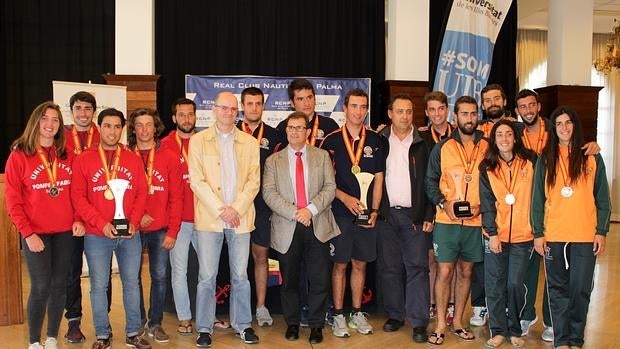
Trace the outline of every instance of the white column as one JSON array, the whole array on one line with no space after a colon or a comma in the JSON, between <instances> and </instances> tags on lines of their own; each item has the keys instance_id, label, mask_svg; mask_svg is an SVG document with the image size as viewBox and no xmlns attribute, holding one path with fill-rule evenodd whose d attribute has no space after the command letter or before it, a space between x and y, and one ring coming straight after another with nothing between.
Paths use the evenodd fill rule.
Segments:
<instances>
[{"instance_id":1,"label":"white column","mask_svg":"<svg viewBox=\"0 0 620 349\"><path fill-rule=\"evenodd\" d=\"M124 75L152 75L155 71L155 43L154 22L155 18L154 9L154 0L116 0L115 5L115 74Z\"/></svg>"},{"instance_id":2,"label":"white column","mask_svg":"<svg viewBox=\"0 0 620 349\"><path fill-rule=\"evenodd\" d=\"M593 25L593 0L549 0L548 29L548 46L547 85L576 85L591 86L591 79L592 53L591 54Z\"/></svg>"},{"instance_id":3,"label":"white column","mask_svg":"<svg viewBox=\"0 0 620 349\"><path fill-rule=\"evenodd\" d=\"M429 25L430 5L428 0L386 0L388 25L386 63L386 80L395 80L429 81L428 73L429 65L428 59L429 53Z\"/></svg>"}]
</instances>

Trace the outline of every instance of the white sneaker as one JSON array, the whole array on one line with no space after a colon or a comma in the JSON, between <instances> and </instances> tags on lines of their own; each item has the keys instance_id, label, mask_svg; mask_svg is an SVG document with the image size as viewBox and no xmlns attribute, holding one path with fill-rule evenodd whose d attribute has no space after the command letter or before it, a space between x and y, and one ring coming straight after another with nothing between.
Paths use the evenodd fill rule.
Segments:
<instances>
[{"instance_id":1,"label":"white sneaker","mask_svg":"<svg viewBox=\"0 0 620 349\"><path fill-rule=\"evenodd\" d=\"M56 338L50 337L48 337L45 342L44 347L45 345L45 349L57 349L58 347Z\"/></svg>"},{"instance_id":2,"label":"white sneaker","mask_svg":"<svg viewBox=\"0 0 620 349\"><path fill-rule=\"evenodd\" d=\"M373 333L373 327L368 323L365 313L361 312L351 313L350 316L350 321L348 322L348 326L353 329L356 329L358 333L366 335Z\"/></svg>"},{"instance_id":3,"label":"white sneaker","mask_svg":"<svg viewBox=\"0 0 620 349\"><path fill-rule=\"evenodd\" d=\"M342 338L350 337L350 334L348 330L346 320L343 314L339 314L333 317L332 332L334 336Z\"/></svg>"},{"instance_id":4,"label":"white sneaker","mask_svg":"<svg viewBox=\"0 0 620 349\"><path fill-rule=\"evenodd\" d=\"M256 314L255 314L257 322L260 327L271 326L272 326L273 322L273 320L270 314L268 309L264 306L262 306L256 308Z\"/></svg>"},{"instance_id":5,"label":"white sneaker","mask_svg":"<svg viewBox=\"0 0 620 349\"><path fill-rule=\"evenodd\" d=\"M44 349L43 345L40 344L40 342L37 342L29 344L29 349Z\"/></svg>"},{"instance_id":6,"label":"white sneaker","mask_svg":"<svg viewBox=\"0 0 620 349\"><path fill-rule=\"evenodd\" d=\"M543 331L541 336L543 341L548 342L553 342L554 338L554 335L553 328L550 326L543 325Z\"/></svg>"},{"instance_id":7,"label":"white sneaker","mask_svg":"<svg viewBox=\"0 0 620 349\"><path fill-rule=\"evenodd\" d=\"M520 323L522 331L522 336L527 336L531 327L536 323L538 319L537 316L532 320L521 320Z\"/></svg>"},{"instance_id":8,"label":"white sneaker","mask_svg":"<svg viewBox=\"0 0 620 349\"><path fill-rule=\"evenodd\" d=\"M484 326L488 319L487 307L473 307L473 314L471 318L470 319L470 324L473 326Z\"/></svg>"}]
</instances>

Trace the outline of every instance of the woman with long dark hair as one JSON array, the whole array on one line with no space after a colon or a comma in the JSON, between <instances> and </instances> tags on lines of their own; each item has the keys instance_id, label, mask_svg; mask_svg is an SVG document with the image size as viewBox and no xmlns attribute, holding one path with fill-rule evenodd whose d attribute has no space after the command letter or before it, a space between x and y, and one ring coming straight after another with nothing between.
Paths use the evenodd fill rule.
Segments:
<instances>
[{"instance_id":1,"label":"woman with long dark hair","mask_svg":"<svg viewBox=\"0 0 620 349\"><path fill-rule=\"evenodd\" d=\"M530 208L532 187L536 154L525 148L514 122L504 119L495 123L490 134L490 145L480 166L480 194L483 231L488 238L488 246L484 255L486 300L489 313L489 322L491 337L484 345L489 348L498 348L507 338L514 347L522 347L524 343L520 322L520 313L525 303L525 290L524 281L530 254L533 248L533 232L530 222Z\"/></svg>"},{"instance_id":2,"label":"woman with long dark hair","mask_svg":"<svg viewBox=\"0 0 620 349\"><path fill-rule=\"evenodd\" d=\"M11 219L21 234L23 251L31 281L31 288L27 306L27 314L29 330L29 349L44 348L40 341L43 320L47 311L47 338L45 342L45 349L57 348L57 337L65 301L66 283L73 241L71 234L84 235L83 223L74 221L74 215L70 199L71 169L71 159L65 148L65 137L60 107L49 100L34 108L23 133L13 144L6 165L6 204Z\"/></svg>"},{"instance_id":3,"label":"woman with long dark hair","mask_svg":"<svg viewBox=\"0 0 620 349\"><path fill-rule=\"evenodd\" d=\"M548 138L540 160L536 166L534 184L532 207L532 222L535 234L535 249L544 259L555 347L565 349L582 347L590 296L593 285L593 275L597 256L604 252L606 235L609 229L609 220L611 212L609 190L605 172L605 167L601 154L586 156L580 149L584 143L582 125L576 112L567 106L560 106L551 113L550 120L553 126Z\"/></svg>"}]
</instances>

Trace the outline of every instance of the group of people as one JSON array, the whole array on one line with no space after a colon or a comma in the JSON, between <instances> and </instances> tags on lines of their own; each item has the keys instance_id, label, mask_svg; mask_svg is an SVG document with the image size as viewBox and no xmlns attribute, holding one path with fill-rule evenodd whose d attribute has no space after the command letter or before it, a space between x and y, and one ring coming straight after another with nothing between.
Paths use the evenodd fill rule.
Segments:
<instances>
[{"instance_id":1,"label":"group of people","mask_svg":"<svg viewBox=\"0 0 620 349\"><path fill-rule=\"evenodd\" d=\"M196 133L196 103L186 98L177 99L171 109L176 129L161 139L164 125L156 109L137 108L127 118L115 108L99 111L95 127L96 98L82 91L70 98L73 125L65 128L59 106L48 101L35 108L21 137L14 142L6 167L6 195L9 214L21 235L32 286L27 307L30 348L56 348L63 307L69 323L65 338L72 343L86 340L80 329L82 253L86 255L91 281L90 297L96 338L92 349L111 348L110 303L111 254L115 253L122 283L127 346L150 349L149 337L164 343L170 339L162 325L169 264L179 335L197 333L196 346L210 348L216 319L216 281L223 242L228 248L231 287L230 323L236 335L248 345L260 342L252 327L251 286L246 272L251 254L254 264L257 325L271 327L273 320L266 305L269 248L276 252L282 277L281 298L286 340L299 340L299 326L310 326L309 343L320 344L327 311L333 336L351 337L351 329L365 336L374 332L362 308L367 263L377 260L383 307L388 317L382 330L393 333L409 322L414 342L442 345L449 325L462 341L475 340L462 318L469 293L475 313L469 323L484 326L488 315L491 334L485 346L495 348L508 341L518 348L537 318L534 308L541 255L545 260L546 288L543 311L545 330L557 348L581 347L596 257L605 250L605 236L609 227L610 203L604 165L595 142L585 145L579 118L570 107L557 107L547 120L541 116L537 93L524 89L515 98L520 123L505 110L506 96L499 84L488 85L481 93L484 118L479 125L478 101L466 95L454 104L454 126L448 122L447 96L437 91L425 95L425 113L431 124L420 130L413 123L413 98L407 94L396 94L387 108L391 123L376 133L365 124L369 106L369 95L359 88L348 91L344 99L345 122L340 128L333 120L315 113L315 90L307 79L294 79L287 90L294 111L274 129L262 121L264 94L253 86L242 91L243 120L238 119L239 102L232 92L219 92L213 103L214 125ZM187 274L190 245L196 250L199 264L195 318L190 309ZM148 249L151 286L147 313L141 278L142 249ZM345 288L351 289L351 312L345 313ZM44 314L48 315L46 341L40 341ZM127 146L119 143L127 123ZM428 334L429 319L437 317L435 328Z\"/></svg>"}]
</instances>

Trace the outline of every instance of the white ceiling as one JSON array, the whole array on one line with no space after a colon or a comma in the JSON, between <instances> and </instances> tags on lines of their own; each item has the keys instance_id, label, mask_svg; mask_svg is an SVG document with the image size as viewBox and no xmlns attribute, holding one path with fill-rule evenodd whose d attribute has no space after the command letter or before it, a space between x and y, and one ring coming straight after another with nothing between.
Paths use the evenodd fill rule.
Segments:
<instances>
[{"instance_id":1,"label":"white ceiling","mask_svg":"<svg viewBox=\"0 0 620 349\"><path fill-rule=\"evenodd\" d=\"M548 4L548 0L517 0L518 8L518 27L521 29L547 29ZM620 0L594 0L594 33L608 33L612 31L614 24L614 19L620 20Z\"/></svg>"}]
</instances>

